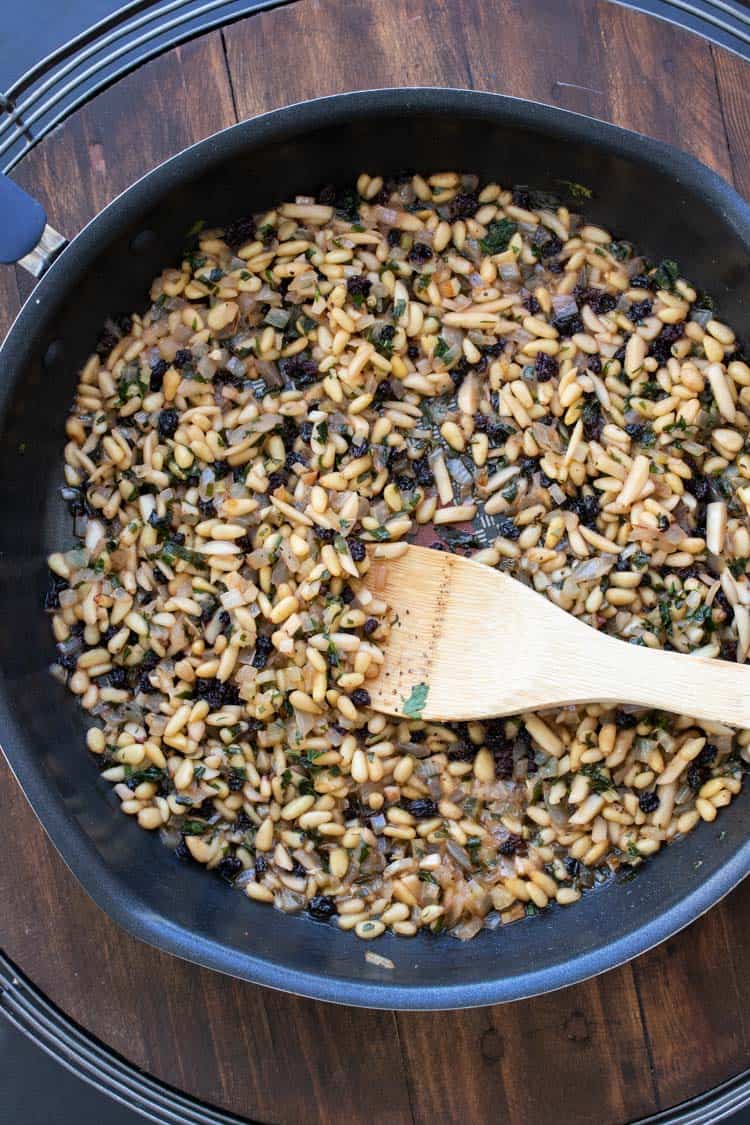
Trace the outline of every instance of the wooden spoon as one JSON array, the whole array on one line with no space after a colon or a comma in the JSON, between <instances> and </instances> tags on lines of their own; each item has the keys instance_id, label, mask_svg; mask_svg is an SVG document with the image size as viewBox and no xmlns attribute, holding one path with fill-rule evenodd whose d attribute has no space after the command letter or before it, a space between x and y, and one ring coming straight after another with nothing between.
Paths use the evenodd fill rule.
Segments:
<instances>
[{"instance_id":1,"label":"wooden spoon","mask_svg":"<svg viewBox=\"0 0 750 1125\"><path fill-rule=\"evenodd\" d=\"M372 563L367 587L393 609L398 616L384 649L385 661L378 678L368 685L374 709L388 714L452 721L513 714L533 709L595 701L636 704L750 729L750 670L736 663L640 647L599 633L510 576L466 558L411 545L402 557Z\"/></svg>"}]
</instances>

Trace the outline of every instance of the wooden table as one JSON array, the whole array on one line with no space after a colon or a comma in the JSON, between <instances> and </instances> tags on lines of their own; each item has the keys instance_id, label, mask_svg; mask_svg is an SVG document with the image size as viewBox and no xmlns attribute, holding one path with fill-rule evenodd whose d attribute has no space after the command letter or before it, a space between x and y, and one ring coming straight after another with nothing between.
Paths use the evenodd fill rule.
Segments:
<instances>
[{"instance_id":1,"label":"wooden table","mask_svg":"<svg viewBox=\"0 0 750 1125\"><path fill-rule=\"evenodd\" d=\"M750 1062L750 881L691 928L635 962L583 985L530 1001L466 1012L399 1014L327 1006L236 982L161 954L124 934L87 898L50 845L6 767L0 771L2 855L0 870L0 944L33 981L71 1017L140 1068L204 1100L262 1122L405 1122L620 1123L669 1107L741 1072ZM38 146L17 170L17 179L43 200L53 225L70 235L140 174L185 146L239 119L310 96L363 87L416 84L471 86L553 103L675 142L695 154L750 197L750 65L682 30L603 0L302 0L206 35L142 67L78 112ZM4 328L28 290L27 280L6 269L0 273L0 326Z\"/></svg>"}]
</instances>

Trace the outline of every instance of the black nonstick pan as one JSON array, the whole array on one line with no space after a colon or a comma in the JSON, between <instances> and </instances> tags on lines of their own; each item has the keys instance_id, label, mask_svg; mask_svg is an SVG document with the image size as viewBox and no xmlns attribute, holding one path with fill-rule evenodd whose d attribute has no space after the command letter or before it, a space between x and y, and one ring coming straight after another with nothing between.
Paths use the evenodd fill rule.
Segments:
<instances>
[{"instance_id":1,"label":"black nonstick pan","mask_svg":"<svg viewBox=\"0 0 750 1125\"><path fill-rule=\"evenodd\" d=\"M674 148L587 118L505 97L450 89L376 91L337 96L290 107L233 127L181 153L130 187L60 252L52 231L30 263L44 275L9 333L0 357L0 739L13 769L51 839L92 898L130 932L157 947L236 977L313 997L350 1004L405 1009L464 1007L520 998L574 983L632 958L696 919L750 872L750 845L745 797L646 864L630 882L609 881L570 909L554 909L462 944L447 937L381 938L376 951L394 962L391 970L365 961L366 946L346 932L258 905L186 864L117 811L116 800L84 749L84 722L72 697L48 675L54 649L42 603L47 583L45 557L53 545L73 541L69 518L60 496L64 420L78 372L106 318L143 306L152 276L179 258L186 234L198 218L216 225L327 183L351 183L359 172L456 169L552 191L568 180L591 189L586 213L654 258L676 257L685 275L714 296L721 318L743 330L750 311L750 208L715 174ZM45 222L16 197L0 211L0 246L11 259L29 253Z\"/></svg>"}]
</instances>

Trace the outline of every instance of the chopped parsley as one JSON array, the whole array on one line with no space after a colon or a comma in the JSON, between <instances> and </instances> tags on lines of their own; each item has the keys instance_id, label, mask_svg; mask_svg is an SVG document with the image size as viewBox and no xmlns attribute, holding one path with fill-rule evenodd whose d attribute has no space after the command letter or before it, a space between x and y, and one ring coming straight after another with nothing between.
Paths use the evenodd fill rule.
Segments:
<instances>
[{"instance_id":1,"label":"chopped parsley","mask_svg":"<svg viewBox=\"0 0 750 1125\"><path fill-rule=\"evenodd\" d=\"M480 242L481 249L486 253L492 255L501 253L507 250L511 239L518 229L518 224L505 218L500 220L494 220L489 224L486 236Z\"/></svg>"},{"instance_id":2,"label":"chopped parsley","mask_svg":"<svg viewBox=\"0 0 750 1125\"><path fill-rule=\"evenodd\" d=\"M680 272L678 264L674 260L664 259L655 270L651 273L650 278L655 288L669 291L673 291Z\"/></svg>"},{"instance_id":3,"label":"chopped parsley","mask_svg":"<svg viewBox=\"0 0 750 1125\"><path fill-rule=\"evenodd\" d=\"M606 792L615 788L614 783L610 777L593 764L582 766L580 772L588 778L590 788L592 793L599 794Z\"/></svg>"},{"instance_id":4,"label":"chopped parsley","mask_svg":"<svg viewBox=\"0 0 750 1125\"><path fill-rule=\"evenodd\" d=\"M180 825L180 830L183 836L194 835L202 835L208 830L209 826L203 821L188 819L184 819Z\"/></svg>"},{"instance_id":5,"label":"chopped parsley","mask_svg":"<svg viewBox=\"0 0 750 1125\"><path fill-rule=\"evenodd\" d=\"M557 181L566 187L569 195L576 202L582 202L591 199L593 193L591 189L582 184L566 180Z\"/></svg>"},{"instance_id":6,"label":"chopped parsley","mask_svg":"<svg viewBox=\"0 0 750 1125\"><path fill-rule=\"evenodd\" d=\"M403 713L407 718L416 719L420 719L425 706L429 690L428 685L421 683L413 687L409 696L405 701L403 709Z\"/></svg>"},{"instance_id":7,"label":"chopped parsley","mask_svg":"<svg viewBox=\"0 0 750 1125\"><path fill-rule=\"evenodd\" d=\"M633 248L631 244L625 241L614 241L609 244L607 248L612 256L619 261L626 261L633 255Z\"/></svg>"}]
</instances>

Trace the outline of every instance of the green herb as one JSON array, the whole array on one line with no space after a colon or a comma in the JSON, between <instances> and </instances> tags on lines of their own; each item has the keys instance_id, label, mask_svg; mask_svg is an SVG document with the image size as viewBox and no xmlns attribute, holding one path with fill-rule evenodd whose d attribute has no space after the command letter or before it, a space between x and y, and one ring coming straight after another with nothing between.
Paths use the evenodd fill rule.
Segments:
<instances>
[{"instance_id":1,"label":"green herb","mask_svg":"<svg viewBox=\"0 0 750 1125\"><path fill-rule=\"evenodd\" d=\"M455 551L459 549L475 549L481 546L480 542L475 534L446 526L437 526L435 530L440 539L448 545Z\"/></svg>"},{"instance_id":2,"label":"green herb","mask_svg":"<svg viewBox=\"0 0 750 1125\"><path fill-rule=\"evenodd\" d=\"M502 495L508 503L513 503L517 497L518 489L518 479L514 478L502 491Z\"/></svg>"},{"instance_id":3,"label":"green herb","mask_svg":"<svg viewBox=\"0 0 750 1125\"><path fill-rule=\"evenodd\" d=\"M581 417L586 428L595 427L601 422L601 405L595 395L590 395L585 397L584 404L581 413Z\"/></svg>"},{"instance_id":4,"label":"green herb","mask_svg":"<svg viewBox=\"0 0 750 1125\"><path fill-rule=\"evenodd\" d=\"M652 447L656 441L656 434L650 426L645 427L641 437L639 440L640 444L645 447Z\"/></svg>"},{"instance_id":5,"label":"green herb","mask_svg":"<svg viewBox=\"0 0 750 1125\"><path fill-rule=\"evenodd\" d=\"M340 534L335 534L333 544L336 551L343 554L348 553L348 546L345 538Z\"/></svg>"},{"instance_id":6,"label":"green herb","mask_svg":"<svg viewBox=\"0 0 750 1125\"><path fill-rule=\"evenodd\" d=\"M368 532L371 537L377 541L385 541L390 539L390 534L387 528L379 527Z\"/></svg>"},{"instance_id":7,"label":"green herb","mask_svg":"<svg viewBox=\"0 0 750 1125\"><path fill-rule=\"evenodd\" d=\"M638 551L630 558L631 565L638 570L646 568L650 562L650 556L642 551Z\"/></svg>"},{"instance_id":8,"label":"green herb","mask_svg":"<svg viewBox=\"0 0 750 1125\"><path fill-rule=\"evenodd\" d=\"M359 853L358 858L360 865L364 863L371 851L371 848L367 844L363 844L360 849Z\"/></svg>"},{"instance_id":9,"label":"green herb","mask_svg":"<svg viewBox=\"0 0 750 1125\"><path fill-rule=\"evenodd\" d=\"M661 385L656 380L652 379L641 384L636 391L636 396L652 401L659 400L665 393Z\"/></svg>"},{"instance_id":10,"label":"green herb","mask_svg":"<svg viewBox=\"0 0 750 1125\"><path fill-rule=\"evenodd\" d=\"M335 203L336 213L353 224L362 222L359 211L361 201L358 193L355 188L348 188L337 196Z\"/></svg>"},{"instance_id":11,"label":"green herb","mask_svg":"<svg viewBox=\"0 0 750 1125\"><path fill-rule=\"evenodd\" d=\"M443 337L439 337L433 353L434 357L439 359L444 357L450 349L450 347Z\"/></svg>"},{"instance_id":12,"label":"green herb","mask_svg":"<svg viewBox=\"0 0 750 1125\"><path fill-rule=\"evenodd\" d=\"M626 261L632 256L633 248L631 244L625 241L613 242L607 247L610 253L617 261Z\"/></svg>"},{"instance_id":13,"label":"green herb","mask_svg":"<svg viewBox=\"0 0 750 1125\"><path fill-rule=\"evenodd\" d=\"M406 311L406 301L402 299L394 303L392 313L394 320L400 319Z\"/></svg>"},{"instance_id":14,"label":"green herb","mask_svg":"<svg viewBox=\"0 0 750 1125\"><path fill-rule=\"evenodd\" d=\"M202 555L172 540L168 540L165 544L161 552L160 556L169 566L173 566L176 559L180 559L189 563L198 569L204 570L208 569L207 564Z\"/></svg>"},{"instance_id":15,"label":"green herb","mask_svg":"<svg viewBox=\"0 0 750 1125\"><path fill-rule=\"evenodd\" d=\"M494 220L489 224L486 236L480 242L481 249L486 253L492 255L501 253L507 249L511 239L518 229L517 223L505 218L500 220Z\"/></svg>"},{"instance_id":16,"label":"green herb","mask_svg":"<svg viewBox=\"0 0 750 1125\"><path fill-rule=\"evenodd\" d=\"M702 605L688 615L687 620L695 623L703 627L704 631L710 634L714 631L715 625L712 616L712 606Z\"/></svg>"},{"instance_id":17,"label":"green herb","mask_svg":"<svg viewBox=\"0 0 750 1125\"><path fill-rule=\"evenodd\" d=\"M590 764L582 766L580 772L588 778L592 793L599 794L610 790L614 788L614 784L611 778L594 765Z\"/></svg>"},{"instance_id":18,"label":"green herb","mask_svg":"<svg viewBox=\"0 0 750 1125\"><path fill-rule=\"evenodd\" d=\"M715 301L708 293L700 292L697 297L693 307L693 311L698 311L702 310L711 312L715 312Z\"/></svg>"},{"instance_id":19,"label":"green herb","mask_svg":"<svg viewBox=\"0 0 750 1125\"><path fill-rule=\"evenodd\" d=\"M627 849L627 854L634 858L641 858L640 852L634 842L629 842Z\"/></svg>"},{"instance_id":20,"label":"green herb","mask_svg":"<svg viewBox=\"0 0 750 1125\"><path fill-rule=\"evenodd\" d=\"M386 358L390 358L393 350L393 339L396 331L393 325L386 324L382 325L376 325L367 331L366 337L375 347L378 352Z\"/></svg>"},{"instance_id":21,"label":"green herb","mask_svg":"<svg viewBox=\"0 0 750 1125\"><path fill-rule=\"evenodd\" d=\"M315 428L315 439L321 444L327 442L329 430L327 421L320 421Z\"/></svg>"},{"instance_id":22,"label":"green herb","mask_svg":"<svg viewBox=\"0 0 750 1125\"><path fill-rule=\"evenodd\" d=\"M669 601L661 598L658 603L658 607L662 629L666 632L670 632L672 627L672 621Z\"/></svg>"},{"instance_id":23,"label":"green herb","mask_svg":"<svg viewBox=\"0 0 750 1125\"><path fill-rule=\"evenodd\" d=\"M558 182L565 186L571 198L577 202L582 202L591 199L593 193L591 189L579 183L561 179Z\"/></svg>"},{"instance_id":24,"label":"green herb","mask_svg":"<svg viewBox=\"0 0 750 1125\"><path fill-rule=\"evenodd\" d=\"M186 233L185 238L188 240L198 235L206 226L206 219L201 219L196 221Z\"/></svg>"},{"instance_id":25,"label":"green herb","mask_svg":"<svg viewBox=\"0 0 750 1125\"><path fill-rule=\"evenodd\" d=\"M531 917L535 916L540 913L539 909L533 902L529 902L525 904L525 914L527 917Z\"/></svg>"},{"instance_id":26,"label":"green herb","mask_svg":"<svg viewBox=\"0 0 750 1125\"><path fill-rule=\"evenodd\" d=\"M136 783L147 782L153 782L160 781L164 775L164 771L157 766L151 766L141 770L134 770L133 767L125 765L125 780Z\"/></svg>"},{"instance_id":27,"label":"green herb","mask_svg":"<svg viewBox=\"0 0 750 1125\"><path fill-rule=\"evenodd\" d=\"M469 853L472 863L476 866L479 862L478 853L482 843L481 838L477 836L472 836L467 839L466 848Z\"/></svg>"},{"instance_id":28,"label":"green herb","mask_svg":"<svg viewBox=\"0 0 750 1125\"><path fill-rule=\"evenodd\" d=\"M422 712L425 706L428 694L428 685L421 683L413 687L409 696L404 702L403 712L406 717L413 719L418 719L422 717Z\"/></svg>"},{"instance_id":29,"label":"green herb","mask_svg":"<svg viewBox=\"0 0 750 1125\"><path fill-rule=\"evenodd\" d=\"M673 291L680 272L678 264L672 260L665 259L659 265L650 275L651 281L656 288L668 291Z\"/></svg>"},{"instance_id":30,"label":"green herb","mask_svg":"<svg viewBox=\"0 0 750 1125\"><path fill-rule=\"evenodd\" d=\"M437 881L430 871L421 868L418 872L418 877L419 881L435 885L439 885Z\"/></svg>"},{"instance_id":31,"label":"green herb","mask_svg":"<svg viewBox=\"0 0 750 1125\"><path fill-rule=\"evenodd\" d=\"M733 577L738 578L742 577L746 572L750 558L745 557L741 557L729 561L728 566Z\"/></svg>"},{"instance_id":32,"label":"green herb","mask_svg":"<svg viewBox=\"0 0 750 1125\"><path fill-rule=\"evenodd\" d=\"M205 822L191 819L184 819L180 825L180 830L182 834L186 836L199 835L203 835L207 831L209 827Z\"/></svg>"}]
</instances>

